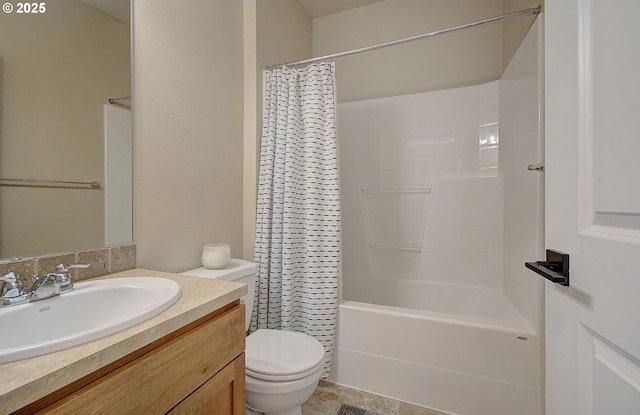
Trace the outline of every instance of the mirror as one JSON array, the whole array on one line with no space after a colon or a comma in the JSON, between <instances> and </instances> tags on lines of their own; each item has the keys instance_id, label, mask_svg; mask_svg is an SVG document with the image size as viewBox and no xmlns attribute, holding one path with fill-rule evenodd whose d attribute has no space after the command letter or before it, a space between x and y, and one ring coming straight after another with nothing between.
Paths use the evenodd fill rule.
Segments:
<instances>
[{"instance_id":1,"label":"mirror","mask_svg":"<svg viewBox=\"0 0 640 415\"><path fill-rule=\"evenodd\" d=\"M20 3L9 0L3 3L3 11L0 15L0 258L14 258L98 247L132 241L131 156L130 63L131 59L130 0L48 0L35 3Z\"/></svg>"}]
</instances>

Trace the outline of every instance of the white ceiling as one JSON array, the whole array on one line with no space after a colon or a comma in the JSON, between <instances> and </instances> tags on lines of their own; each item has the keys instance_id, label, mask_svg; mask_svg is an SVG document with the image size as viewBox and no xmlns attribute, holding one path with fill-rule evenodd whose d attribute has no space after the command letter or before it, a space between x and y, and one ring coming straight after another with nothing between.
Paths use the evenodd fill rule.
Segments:
<instances>
[{"instance_id":1,"label":"white ceiling","mask_svg":"<svg viewBox=\"0 0 640 415\"><path fill-rule=\"evenodd\" d=\"M349 10L379 2L384 0L299 0L299 1L309 16L313 19Z\"/></svg>"}]
</instances>

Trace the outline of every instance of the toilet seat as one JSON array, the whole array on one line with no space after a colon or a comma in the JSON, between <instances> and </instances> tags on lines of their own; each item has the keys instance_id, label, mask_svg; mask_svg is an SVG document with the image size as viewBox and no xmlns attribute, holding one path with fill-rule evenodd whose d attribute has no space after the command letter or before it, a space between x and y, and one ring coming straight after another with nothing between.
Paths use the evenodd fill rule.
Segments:
<instances>
[{"instance_id":1,"label":"toilet seat","mask_svg":"<svg viewBox=\"0 0 640 415\"><path fill-rule=\"evenodd\" d=\"M246 338L245 364L246 368L246 375L258 379L272 381L289 381L303 378L316 373L323 364L324 356L324 349L319 341L305 334L288 331L268 329L259 329Z\"/></svg>"}]
</instances>

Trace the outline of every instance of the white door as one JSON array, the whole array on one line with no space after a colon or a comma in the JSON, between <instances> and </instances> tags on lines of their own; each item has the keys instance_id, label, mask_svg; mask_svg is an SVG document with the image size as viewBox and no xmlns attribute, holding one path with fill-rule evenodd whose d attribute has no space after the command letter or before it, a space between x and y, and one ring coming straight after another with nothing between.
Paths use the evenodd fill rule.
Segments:
<instances>
[{"instance_id":1,"label":"white door","mask_svg":"<svg viewBox=\"0 0 640 415\"><path fill-rule=\"evenodd\" d=\"M546 247L570 253L570 287L546 282L546 415L598 414L615 415L640 414L640 0L546 0L545 6L545 161Z\"/></svg>"}]
</instances>

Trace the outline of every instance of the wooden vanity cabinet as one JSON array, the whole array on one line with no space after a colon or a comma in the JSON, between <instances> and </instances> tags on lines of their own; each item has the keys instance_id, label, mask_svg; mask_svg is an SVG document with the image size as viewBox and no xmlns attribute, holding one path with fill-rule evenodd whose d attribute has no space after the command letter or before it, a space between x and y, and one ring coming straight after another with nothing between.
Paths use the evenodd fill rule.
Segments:
<instances>
[{"instance_id":1,"label":"wooden vanity cabinet","mask_svg":"<svg viewBox=\"0 0 640 415\"><path fill-rule=\"evenodd\" d=\"M40 401L40 406L23 408L30 413L53 415L64 414L146 414L188 414L245 415L244 360L245 334L244 327L244 306L237 301L197 321L112 364L100 371Z\"/></svg>"}]
</instances>

